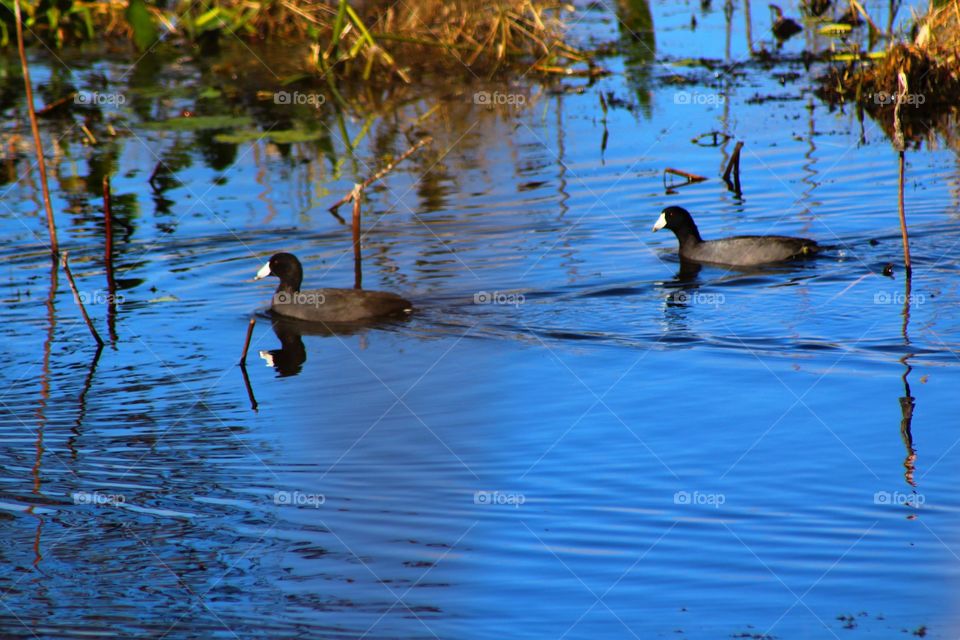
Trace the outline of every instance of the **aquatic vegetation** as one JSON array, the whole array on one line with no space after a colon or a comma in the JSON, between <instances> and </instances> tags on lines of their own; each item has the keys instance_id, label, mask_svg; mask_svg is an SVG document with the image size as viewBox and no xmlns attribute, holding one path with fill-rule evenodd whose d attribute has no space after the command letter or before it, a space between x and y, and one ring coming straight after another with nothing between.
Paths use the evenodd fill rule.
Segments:
<instances>
[{"instance_id":1,"label":"aquatic vegetation","mask_svg":"<svg viewBox=\"0 0 960 640\"><path fill-rule=\"evenodd\" d=\"M902 124L902 134L908 142L931 141L938 132L951 147L960 150L960 139L957 135L957 107L960 94L960 58L957 47L960 36L960 16L954 3L934 2L926 15L917 18L908 38L891 44L885 51L876 51L866 54L856 51L836 55L833 59L844 64L832 69L822 80L821 96L834 104L853 102L875 117L889 135L894 136L895 113Z\"/></svg>"},{"instance_id":2,"label":"aquatic vegetation","mask_svg":"<svg viewBox=\"0 0 960 640\"><path fill-rule=\"evenodd\" d=\"M79 0L65 0L51 6L37 0L23 1L24 25L32 36L42 39L46 45L59 47L103 38L131 41L140 51L149 51L161 45L198 47L202 53L213 53L224 40L237 38L246 41L281 39L287 44L309 44L309 55L302 58L302 69L314 73L370 78L376 76L410 82L414 71L437 69L488 75L509 68L548 74L598 75L588 55L566 42L564 24L574 7L545 0L429 0L413 3L340 1L334 2L279 0L252 2L237 0L178 1L168 5L143 0L90 2ZM14 21L12 0L2 0L0 12L0 45L9 46Z\"/></svg>"}]
</instances>

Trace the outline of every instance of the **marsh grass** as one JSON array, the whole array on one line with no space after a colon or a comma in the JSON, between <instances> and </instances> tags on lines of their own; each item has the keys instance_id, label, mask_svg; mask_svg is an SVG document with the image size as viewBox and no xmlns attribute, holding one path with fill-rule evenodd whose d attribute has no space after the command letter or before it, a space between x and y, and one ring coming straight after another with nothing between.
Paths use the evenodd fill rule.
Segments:
<instances>
[{"instance_id":1,"label":"marsh grass","mask_svg":"<svg viewBox=\"0 0 960 640\"><path fill-rule=\"evenodd\" d=\"M957 116L960 103L960 0L932 2L927 13L916 18L910 39L892 44L881 56L866 58L857 55L842 67L834 68L823 80L821 95L833 103L852 102L874 115L889 136L894 137L894 114L899 100L904 138L909 142L917 143L925 139L933 144L935 134L941 135L948 145L960 151L957 133ZM906 80L905 91L897 79L901 72Z\"/></svg>"},{"instance_id":2,"label":"marsh grass","mask_svg":"<svg viewBox=\"0 0 960 640\"><path fill-rule=\"evenodd\" d=\"M57 4L64 9L51 10L37 0L23 3L27 30L50 46L62 46L101 38L128 39L139 49L148 50L162 40L180 44L196 44L207 50L223 40L234 37L249 41L311 44L311 53L303 62L304 69L338 77L389 78L410 83L416 73L453 70L488 77L503 71L592 76L600 73L587 54L568 43L564 26L574 7L547 0L357 0L181 0L167 5L139 0L75 1ZM8 44L13 13L0 19L0 44ZM0 0L0 14L10 0Z\"/></svg>"}]
</instances>

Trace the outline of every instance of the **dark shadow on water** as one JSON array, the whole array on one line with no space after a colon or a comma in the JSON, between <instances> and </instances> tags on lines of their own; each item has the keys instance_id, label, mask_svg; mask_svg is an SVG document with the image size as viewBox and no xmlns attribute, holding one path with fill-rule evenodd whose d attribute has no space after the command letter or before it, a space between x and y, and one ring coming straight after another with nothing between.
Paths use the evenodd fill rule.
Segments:
<instances>
[{"instance_id":1,"label":"dark shadow on water","mask_svg":"<svg viewBox=\"0 0 960 640\"><path fill-rule=\"evenodd\" d=\"M678 263L678 270L673 281L665 281L661 284L666 288L697 289L701 284L744 286L767 284L776 284L783 275L795 275L811 269L814 264L812 260L801 260L771 264L740 267L736 266L703 264L680 259ZM707 280L701 279L701 274L707 276Z\"/></svg>"},{"instance_id":2,"label":"dark shadow on water","mask_svg":"<svg viewBox=\"0 0 960 640\"><path fill-rule=\"evenodd\" d=\"M813 261L807 260L747 267L702 264L680 259L677 263L678 269L673 279L660 282L658 286L664 294L663 303L664 319L671 334L697 338L688 333L688 317L692 308L715 308L725 302L724 290L732 288L794 286L814 276L803 273L811 270Z\"/></svg>"}]
</instances>

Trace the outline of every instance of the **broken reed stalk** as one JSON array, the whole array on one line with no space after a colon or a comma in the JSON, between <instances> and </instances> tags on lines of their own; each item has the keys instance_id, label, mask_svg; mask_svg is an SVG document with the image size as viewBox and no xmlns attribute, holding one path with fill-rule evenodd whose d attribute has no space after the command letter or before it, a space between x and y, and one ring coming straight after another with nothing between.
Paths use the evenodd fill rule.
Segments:
<instances>
[{"instance_id":1,"label":"broken reed stalk","mask_svg":"<svg viewBox=\"0 0 960 640\"><path fill-rule=\"evenodd\" d=\"M362 188L362 184L355 184L351 196L353 202L352 221L352 234L354 258L354 276L355 274L354 289L362 289L361 237L360 232L361 213L360 204Z\"/></svg>"},{"instance_id":2,"label":"broken reed stalk","mask_svg":"<svg viewBox=\"0 0 960 640\"><path fill-rule=\"evenodd\" d=\"M738 141L727 165L722 178L727 185L729 189L735 192L738 197L742 194L740 180L740 160L741 150L744 145L743 141ZM733 183L730 179L731 171L733 175Z\"/></svg>"},{"instance_id":3,"label":"broken reed stalk","mask_svg":"<svg viewBox=\"0 0 960 640\"><path fill-rule=\"evenodd\" d=\"M391 171L401 162L425 145L430 144L433 140L431 136L426 136L418 141L406 151L391 162L377 173L360 184L361 191L370 185L383 177ZM329 211L334 212L345 203L350 202L357 187L330 207Z\"/></svg>"},{"instance_id":4,"label":"broken reed stalk","mask_svg":"<svg viewBox=\"0 0 960 640\"><path fill-rule=\"evenodd\" d=\"M15 17L18 49L24 81L25 93L32 133L35 145L37 162L41 180L42 197L46 213L49 233L51 254L56 257L59 252L59 247L51 202L49 193L44 155L33 100L32 85L24 45L20 0L14 0Z\"/></svg>"},{"instance_id":5,"label":"broken reed stalk","mask_svg":"<svg viewBox=\"0 0 960 640\"><path fill-rule=\"evenodd\" d=\"M39 117L43 117L56 110L73 100L77 96L77 92L74 91L48 104L35 113Z\"/></svg>"},{"instance_id":6,"label":"broken reed stalk","mask_svg":"<svg viewBox=\"0 0 960 640\"><path fill-rule=\"evenodd\" d=\"M699 175L676 169L672 168L667 168L664 170L664 174L670 174L677 175L686 179L689 183L705 181L708 179L707 178Z\"/></svg>"},{"instance_id":7,"label":"broken reed stalk","mask_svg":"<svg viewBox=\"0 0 960 640\"><path fill-rule=\"evenodd\" d=\"M553 74L574 77L597 78L606 76L611 74L610 71L602 67L591 65L586 69L574 69L570 67L566 67L542 65L534 65L531 69L547 74Z\"/></svg>"},{"instance_id":8,"label":"broken reed stalk","mask_svg":"<svg viewBox=\"0 0 960 640\"><path fill-rule=\"evenodd\" d=\"M60 256L60 260L75 300L80 309L83 318L91 334L99 346L103 346L104 342L93 325L86 311L68 264L68 252L64 251Z\"/></svg>"},{"instance_id":9,"label":"broken reed stalk","mask_svg":"<svg viewBox=\"0 0 960 640\"><path fill-rule=\"evenodd\" d=\"M253 329L256 322L256 318L251 316L248 326L245 341L242 352L241 358L238 364L242 367L245 367L247 354L252 337Z\"/></svg>"}]
</instances>

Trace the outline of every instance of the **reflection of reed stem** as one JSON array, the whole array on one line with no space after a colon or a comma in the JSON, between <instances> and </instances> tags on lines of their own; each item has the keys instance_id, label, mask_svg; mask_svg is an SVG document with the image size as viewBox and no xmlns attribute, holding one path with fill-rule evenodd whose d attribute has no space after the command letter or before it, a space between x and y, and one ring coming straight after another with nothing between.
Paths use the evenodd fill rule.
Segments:
<instances>
[{"instance_id":1,"label":"reflection of reed stem","mask_svg":"<svg viewBox=\"0 0 960 640\"><path fill-rule=\"evenodd\" d=\"M46 167L33 99L32 85L24 45L20 0L14 0L15 15L18 51L20 57L25 89L25 94L33 138L35 146L37 163L40 175L43 200L46 213L50 240L51 253L55 255L59 254L59 248L54 218L47 181Z\"/></svg>"},{"instance_id":2,"label":"reflection of reed stem","mask_svg":"<svg viewBox=\"0 0 960 640\"><path fill-rule=\"evenodd\" d=\"M917 486L914 478L916 462L916 452L913 445L912 428L912 419L915 408L915 398L912 396L908 380L912 368L908 363L908 359L914 354L907 354L899 361L907 368L902 376L904 387L904 395L899 399L902 417L900 427L901 436L907 452L903 465L905 469L904 476L906 481L912 486Z\"/></svg>"},{"instance_id":3,"label":"reflection of reed stem","mask_svg":"<svg viewBox=\"0 0 960 640\"><path fill-rule=\"evenodd\" d=\"M77 398L78 406L77 415L71 428L71 436L67 439L66 444L70 451L72 460L77 461L79 454L76 443L82 432L82 426L87 412L86 398L91 388L98 363L103 351L103 346L98 346L92 359L80 393Z\"/></svg>"},{"instance_id":4,"label":"reflection of reed stem","mask_svg":"<svg viewBox=\"0 0 960 640\"><path fill-rule=\"evenodd\" d=\"M113 247L112 230L112 218L111 195L110 181L108 176L104 176L102 185L103 191L104 212L105 220L105 263L108 286L113 286L114 282L112 266L112 251Z\"/></svg>"},{"instance_id":5,"label":"reflection of reed stem","mask_svg":"<svg viewBox=\"0 0 960 640\"><path fill-rule=\"evenodd\" d=\"M54 340L56 327L56 318L55 299L58 288L58 266L55 260L51 260L50 279L50 287L45 304L47 312L47 333L43 345L43 361L41 373L38 405L35 413L37 420L34 463L31 470L32 482L32 492L37 496L41 495L42 483L41 475L43 454L45 450L44 441L44 432L47 422L46 411L51 389L51 369L50 365L52 346ZM34 567L38 568L43 558L41 548L41 537L44 520L42 515L34 513L35 505L30 504L25 512L36 518L37 524L33 545L34 556L33 563Z\"/></svg>"},{"instance_id":6,"label":"reflection of reed stem","mask_svg":"<svg viewBox=\"0 0 960 640\"><path fill-rule=\"evenodd\" d=\"M103 176L103 192L105 237L104 260L108 290L108 329L112 343L117 341L116 328L116 284L114 276L113 261L112 209L111 204L111 190L109 176Z\"/></svg>"},{"instance_id":7,"label":"reflection of reed stem","mask_svg":"<svg viewBox=\"0 0 960 640\"><path fill-rule=\"evenodd\" d=\"M910 343L908 332L912 299L912 279L909 265L905 268L904 288L904 302L901 314L903 318L902 329L902 335L905 345Z\"/></svg>"},{"instance_id":8,"label":"reflection of reed stem","mask_svg":"<svg viewBox=\"0 0 960 640\"><path fill-rule=\"evenodd\" d=\"M251 408L254 412L258 412L258 404L253 391L246 368L245 364L241 362L240 367L245 386L251 406Z\"/></svg>"},{"instance_id":9,"label":"reflection of reed stem","mask_svg":"<svg viewBox=\"0 0 960 640\"><path fill-rule=\"evenodd\" d=\"M251 317L249 322L240 362L239 363L248 397L251 403L251 409L256 412L258 407L246 369L246 359L254 328L256 321L256 317Z\"/></svg>"},{"instance_id":10,"label":"reflection of reed stem","mask_svg":"<svg viewBox=\"0 0 960 640\"><path fill-rule=\"evenodd\" d=\"M754 53L752 36L751 13L750 4L749 0L744 0L745 26L745 33L749 51L751 55Z\"/></svg>"}]
</instances>

